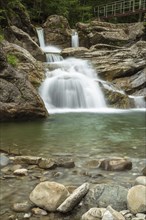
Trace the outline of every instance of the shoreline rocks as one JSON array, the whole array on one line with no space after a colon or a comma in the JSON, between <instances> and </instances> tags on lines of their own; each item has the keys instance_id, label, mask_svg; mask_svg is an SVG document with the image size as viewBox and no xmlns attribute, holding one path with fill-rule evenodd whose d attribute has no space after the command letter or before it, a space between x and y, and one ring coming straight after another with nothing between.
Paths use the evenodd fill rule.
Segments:
<instances>
[{"instance_id":1,"label":"shoreline rocks","mask_svg":"<svg viewBox=\"0 0 146 220\"><path fill-rule=\"evenodd\" d=\"M77 165L74 162L74 167L70 166L59 166L61 160L63 164L63 158L44 158L32 156L12 156L4 155L9 159L9 163L4 165L1 170L3 184L7 180L11 180L11 184L16 181L23 181L22 188L22 192L26 187L27 184L30 189L25 192L25 197L27 200L21 197L17 202L16 198L15 201L12 205L12 209L15 217L19 219L19 216L28 216L30 220L40 218L46 217L52 220L73 220L77 219L90 220L125 220L144 220L146 216L146 206L144 197L146 186L142 185L144 176L139 175L132 184L133 186L122 186L122 183L106 183L102 182L93 184L90 178L82 184L68 186L61 181L62 177L57 180L58 176L54 175L54 182L50 178L50 174L60 172L63 174L66 172L66 169L71 170L74 172ZM97 159L92 162L88 163L89 169L100 169L100 162L106 159ZM50 168L44 166L40 168L39 163L41 161L54 161L58 166ZM117 171L116 175L123 174L130 171ZM103 172L108 172L110 176L113 171L108 171L100 170ZM8 212L12 214L11 208ZM65 165L67 161L67 158L65 158ZM122 161L122 157L117 159ZM8 217L9 213L4 215ZM60 168L58 171L53 170ZM112 157L110 161L114 161ZM140 184L134 186L135 183ZM25 174L23 175L23 169ZM10 175L14 173L14 176ZM73 161L69 159L69 161Z\"/></svg>"}]
</instances>

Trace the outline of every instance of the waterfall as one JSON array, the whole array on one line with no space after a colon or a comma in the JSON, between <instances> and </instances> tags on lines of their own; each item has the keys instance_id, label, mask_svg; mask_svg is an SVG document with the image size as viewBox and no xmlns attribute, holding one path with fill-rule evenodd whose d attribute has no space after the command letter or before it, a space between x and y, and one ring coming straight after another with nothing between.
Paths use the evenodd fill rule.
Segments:
<instances>
[{"instance_id":1,"label":"waterfall","mask_svg":"<svg viewBox=\"0 0 146 220\"><path fill-rule=\"evenodd\" d=\"M146 108L146 103L144 97L145 96L128 96L133 99L134 99L135 107L138 108Z\"/></svg>"},{"instance_id":2,"label":"waterfall","mask_svg":"<svg viewBox=\"0 0 146 220\"><path fill-rule=\"evenodd\" d=\"M106 107L103 95L97 82L96 81L96 75L94 71L87 61L79 59L71 58L66 59L60 62L60 67L48 73L45 80L42 84L39 90L42 98L49 112L70 111L76 110L91 109L96 109Z\"/></svg>"},{"instance_id":3,"label":"waterfall","mask_svg":"<svg viewBox=\"0 0 146 220\"><path fill-rule=\"evenodd\" d=\"M39 27L37 28L36 29L39 41L40 47L43 48L45 47L44 35L44 31L43 28Z\"/></svg>"},{"instance_id":4,"label":"waterfall","mask_svg":"<svg viewBox=\"0 0 146 220\"><path fill-rule=\"evenodd\" d=\"M78 33L75 31L72 32L71 41L71 46L74 47L79 47L79 40Z\"/></svg>"},{"instance_id":5,"label":"waterfall","mask_svg":"<svg viewBox=\"0 0 146 220\"><path fill-rule=\"evenodd\" d=\"M45 52L46 56L46 60L48 63L53 62L58 62L64 59L62 57L60 54L61 50L59 48L52 46L47 46L45 43L44 36L44 32L43 28L39 27L40 28L36 28L39 41L40 46L43 51Z\"/></svg>"}]
</instances>

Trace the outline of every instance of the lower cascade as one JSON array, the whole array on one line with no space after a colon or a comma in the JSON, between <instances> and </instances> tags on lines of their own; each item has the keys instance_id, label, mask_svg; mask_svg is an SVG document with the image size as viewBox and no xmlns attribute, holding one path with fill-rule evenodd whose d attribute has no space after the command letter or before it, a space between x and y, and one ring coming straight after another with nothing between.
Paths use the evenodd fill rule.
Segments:
<instances>
[{"instance_id":1,"label":"lower cascade","mask_svg":"<svg viewBox=\"0 0 146 220\"><path fill-rule=\"evenodd\" d=\"M49 73L46 73L46 79L42 84L40 88L40 94L49 112L53 111L56 112L60 110L64 111L65 110L77 110L90 109L105 108L106 106L102 92L97 81L96 83L97 78L96 74L92 68L87 61L79 59L72 58L68 58L68 59L60 61L59 64L57 62L57 67L54 71L49 71Z\"/></svg>"}]
</instances>

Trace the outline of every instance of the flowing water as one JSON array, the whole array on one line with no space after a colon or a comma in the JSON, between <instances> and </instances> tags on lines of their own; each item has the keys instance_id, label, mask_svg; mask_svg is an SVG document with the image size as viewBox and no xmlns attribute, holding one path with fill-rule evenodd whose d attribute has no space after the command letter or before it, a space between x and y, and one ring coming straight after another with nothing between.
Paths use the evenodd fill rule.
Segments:
<instances>
[{"instance_id":1,"label":"flowing water","mask_svg":"<svg viewBox=\"0 0 146 220\"><path fill-rule=\"evenodd\" d=\"M79 47L79 40L78 33L75 31L73 31L71 39L71 46L74 47Z\"/></svg>"}]
</instances>

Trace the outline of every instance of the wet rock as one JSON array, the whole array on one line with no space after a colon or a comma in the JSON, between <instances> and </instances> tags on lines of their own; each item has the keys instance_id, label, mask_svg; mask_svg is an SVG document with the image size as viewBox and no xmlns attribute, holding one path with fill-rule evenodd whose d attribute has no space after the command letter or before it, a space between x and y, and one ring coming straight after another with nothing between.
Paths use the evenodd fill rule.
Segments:
<instances>
[{"instance_id":1,"label":"wet rock","mask_svg":"<svg viewBox=\"0 0 146 220\"><path fill-rule=\"evenodd\" d=\"M39 167L45 169L52 169L56 167L57 166L55 161L52 159L41 158L40 160L39 158L38 165Z\"/></svg>"},{"instance_id":2,"label":"wet rock","mask_svg":"<svg viewBox=\"0 0 146 220\"><path fill-rule=\"evenodd\" d=\"M82 220L101 220L103 216L103 215L106 210L105 208L92 208L83 215L82 216Z\"/></svg>"},{"instance_id":3,"label":"wet rock","mask_svg":"<svg viewBox=\"0 0 146 220\"><path fill-rule=\"evenodd\" d=\"M68 195L68 191L64 185L55 182L51 182L47 181L45 182L39 183L34 189L31 193L30 196L30 200L35 204L41 208L43 208L49 211L56 211L56 210L62 202L66 199Z\"/></svg>"},{"instance_id":4,"label":"wet rock","mask_svg":"<svg viewBox=\"0 0 146 220\"><path fill-rule=\"evenodd\" d=\"M41 158L42 157L30 156L15 156L13 160L14 163L17 164L23 164L34 165L38 165L38 163Z\"/></svg>"},{"instance_id":5,"label":"wet rock","mask_svg":"<svg viewBox=\"0 0 146 220\"><path fill-rule=\"evenodd\" d=\"M33 208L32 211L33 214L38 215L46 216L47 214L48 213L44 210L39 208Z\"/></svg>"},{"instance_id":6,"label":"wet rock","mask_svg":"<svg viewBox=\"0 0 146 220\"><path fill-rule=\"evenodd\" d=\"M14 173L15 175L24 176L28 175L28 170L23 168L22 169L18 169L14 171Z\"/></svg>"},{"instance_id":7,"label":"wet rock","mask_svg":"<svg viewBox=\"0 0 146 220\"><path fill-rule=\"evenodd\" d=\"M65 158L67 159L63 158L62 159L58 159L56 163L57 163L57 166L67 168L71 168L75 167L75 164L73 160L71 159Z\"/></svg>"},{"instance_id":8,"label":"wet rock","mask_svg":"<svg viewBox=\"0 0 146 220\"><path fill-rule=\"evenodd\" d=\"M122 159L122 158L120 159L116 158L118 159L114 158L116 159L106 159L101 161L100 167L105 170L113 171L117 171L130 170L132 169L132 162L126 159Z\"/></svg>"},{"instance_id":9,"label":"wet rock","mask_svg":"<svg viewBox=\"0 0 146 220\"><path fill-rule=\"evenodd\" d=\"M65 213L70 211L78 204L88 191L89 189L89 183L85 183L83 184L79 187L64 201L57 209L57 211L59 211Z\"/></svg>"},{"instance_id":10,"label":"wet rock","mask_svg":"<svg viewBox=\"0 0 146 220\"><path fill-rule=\"evenodd\" d=\"M127 197L127 205L130 211L134 214L139 213L137 212L144 213L146 212L146 201L145 196L146 190L146 186L140 185L136 185L129 189Z\"/></svg>"},{"instance_id":11,"label":"wet rock","mask_svg":"<svg viewBox=\"0 0 146 220\"><path fill-rule=\"evenodd\" d=\"M108 206L105 212L104 212L102 220L125 220L124 216L119 212L118 212L115 210L110 206Z\"/></svg>"},{"instance_id":12,"label":"wet rock","mask_svg":"<svg viewBox=\"0 0 146 220\"><path fill-rule=\"evenodd\" d=\"M88 209L94 207L105 208L110 204L114 209L118 211L123 210L127 208L127 196L128 190L124 187L119 185L113 184L98 184L89 190L83 201L83 203Z\"/></svg>"},{"instance_id":13,"label":"wet rock","mask_svg":"<svg viewBox=\"0 0 146 220\"><path fill-rule=\"evenodd\" d=\"M0 154L0 167L3 167L8 165L9 163L10 162L8 157L2 154Z\"/></svg>"},{"instance_id":14,"label":"wet rock","mask_svg":"<svg viewBox=\"0 0 146 220\"><path fill-rule=\"evenodd\" d=\"M135 185L142 185L146 186L146 176L140 176L138 177L137 177L135 181Z\"/></svg>"},{"instance_id":15,"label":"wet rock","mask_svg":"<svg viewBox=\"0 0 146 220\"><path fill-rule=\"evenodd\" d=\"M30 210L33 206L33 204L28 201L26 201L22 203L17 203L13 204L13 205L12 209L16 212L26 212L30 211Z\"/></svg>"}]
</instances>

